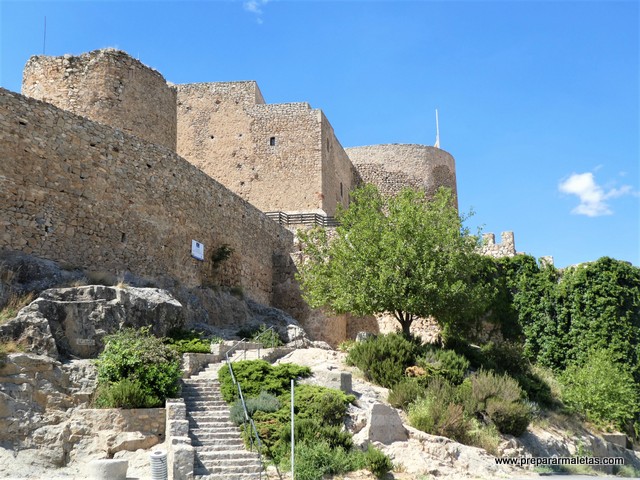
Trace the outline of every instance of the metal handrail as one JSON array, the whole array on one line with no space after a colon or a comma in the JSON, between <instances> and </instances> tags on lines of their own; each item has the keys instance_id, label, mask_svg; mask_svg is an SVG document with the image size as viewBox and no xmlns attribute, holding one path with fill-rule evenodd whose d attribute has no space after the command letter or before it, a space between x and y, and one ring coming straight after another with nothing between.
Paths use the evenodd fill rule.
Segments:
<instances>
[{"instance_id":1,"label":"metal handrail","mask_svg":"<svg viewBox=\"0 0 640 480\"><path fill-rule=\"evenodd\" d=\"M326 227L334 227L339 225L339 222L334 217L316 213L293 213L289 214L282 211L265 212L265 214L273 220L283 225L307 225L311 224Z\"/></svg>"},{"instance_id":2,"label":"metal handrail","mask_svg":"<svg viewBox=\"0 0 640 480\"><path fill-rule=\"evenodd\" d=\"M225 353L227 365L233 382L237 389L243 410L245 430L247 421L251 425L252 435L250 433L251 450L253 450L254 440L253 436L254 434L257 441L257 451L261 468L260 472L260 480L262 477L262 472L265 470L261 452L262 443L259 436L252 419L249 415L248 412L240 384L237 380L233 371L232 364L228 356L230 350ZM240 343L238 342L234 347Z\"/></svg>"},{"instance_id":3,"label":"metal handrail","mask_svg":"<svg viewBox=\"0 0 640 480\"><path fill-rule=\"evenodd\" d=\"M262 446L262 442L258 433L257 429L253 420L248 413L248 410L245 401L240 382L236 378L232 366L232 362L229 358L229 353L234 351L239 345L248 339L244 338L235 344L228 350L225 353L226 361L233 384L237 387L239 397L243 409L244 419L243 423L246 430L246 423L249 423L253 435L250 435L251 449L253 451L254 439L255 436L257 447L257 452L259 456L259 461L262 468L260 472L260 480L262 477L263 470L265 470L261 452ZM276 470L280 479L282 477L276 465ZM246 359L246 347L243 351ZM260 353L257 354L260 358Z\"/></svg>"}]
</instances>

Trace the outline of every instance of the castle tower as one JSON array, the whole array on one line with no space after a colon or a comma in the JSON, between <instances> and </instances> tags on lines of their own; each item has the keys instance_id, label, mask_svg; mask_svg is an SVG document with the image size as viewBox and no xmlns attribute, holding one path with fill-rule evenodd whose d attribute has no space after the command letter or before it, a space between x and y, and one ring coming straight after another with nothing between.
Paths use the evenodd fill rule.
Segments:
<instances>
[{"instance_id":1,"label":"castle tower","mask_svg":"<svg viewBox=\"0 0 640 480\"><path fill-rule=\"evenodd\" d=\"M124 52L113 49L102 49L76 56L66 55L59 57L39 55L30 57L24 69L22 88L23 94L52 104L63 109L119 129L153 143L176 150L176 93L160 73L144 65Z\"/></svg>"},{"instance_id":2,"label":"castle tower","mask_svg":"<svg viewBox=\"0 0 640 480\"><path fill-rule=\"evenodd\" d=\"M411 187L425 190L428 196L432 196L440 186L450 188L457 200L457 191L455 161L452 155L442 149L430 146L411 144L387 144L348 148L344 149L358 172L363 182L375 184L383 194L392 195L404 187Z\"/></svg>"}]
</instances>

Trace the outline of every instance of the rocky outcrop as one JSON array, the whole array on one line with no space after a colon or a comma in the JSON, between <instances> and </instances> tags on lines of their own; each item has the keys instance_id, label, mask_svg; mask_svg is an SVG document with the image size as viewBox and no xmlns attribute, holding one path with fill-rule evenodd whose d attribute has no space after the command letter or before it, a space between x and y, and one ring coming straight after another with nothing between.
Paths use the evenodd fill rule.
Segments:
<instances>
[{"instance_id":1,"label":"rocky outcrop","mask_svg":"<svg viewBox=\"0 0 640 480\"><path fill-rule=\"evenodd\" d=\"M184 325L182 305L166 291L154 288L143 288L127 287L123 288L94 285L90 286L46 290L34 301L19 312L16 318L0 326L0 338L11 338L17 341L29 351L54 357L94 358L103 350L103 337L127 327L137 328L148 326L155 335L163 336L172 328Z\"/></svg>"}]
</instances>

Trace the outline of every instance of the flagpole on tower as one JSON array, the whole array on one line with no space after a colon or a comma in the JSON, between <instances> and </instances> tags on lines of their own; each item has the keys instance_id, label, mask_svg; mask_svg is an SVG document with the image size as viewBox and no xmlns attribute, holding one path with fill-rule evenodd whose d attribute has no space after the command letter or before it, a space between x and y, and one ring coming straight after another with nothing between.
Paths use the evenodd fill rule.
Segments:
<instances>
[{"instance_id":1,"label":"flagpole on tower","mask_svg":"<svg viewBox=\"0 0 640 480\"><path fill-rule=\"evenodd\" d=\"M436 148L440 148L439 126L438 114L438 110L436 108L436 140L434 146Z\"/></svg>"}]
</instances>

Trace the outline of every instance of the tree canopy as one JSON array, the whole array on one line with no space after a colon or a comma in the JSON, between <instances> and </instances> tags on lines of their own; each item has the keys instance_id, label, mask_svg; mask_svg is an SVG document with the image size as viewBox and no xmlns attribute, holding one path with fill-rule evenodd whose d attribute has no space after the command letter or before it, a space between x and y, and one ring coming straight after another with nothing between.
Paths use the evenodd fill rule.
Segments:
<instances>
[{"instance_id":1,"label":"tree canopy","mask_svg":"<svg viewBox=\"0 0 640 480\"><path fill-rule=\"evenodd\" d=\"M404 334L408 336L413 320L417 317L434 316L442 327L444 335L461 332L484 311L494 293L494 288L487 278L493 264L477 253L478 238L470 235L454 206L454 198L450 190L442 188L428 201L423 192L407 188L392 197L382 196L374 185L367 185L351 192L351 203L348 209L338 212L339 225L333 233L321 228L299 233L306 259L300 267L299 277L305 298L312 307L328 307L335 312L365 315L389 312L400 322Z\"/></svg>"}]
</instances>

